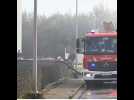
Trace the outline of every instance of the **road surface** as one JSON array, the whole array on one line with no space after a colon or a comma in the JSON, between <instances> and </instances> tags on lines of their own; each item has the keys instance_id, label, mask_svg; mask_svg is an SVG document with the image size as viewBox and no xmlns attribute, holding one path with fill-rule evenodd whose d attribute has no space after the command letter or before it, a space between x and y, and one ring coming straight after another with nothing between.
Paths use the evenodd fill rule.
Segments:
<instances>
[{"instance_id":1,"label":"road surface","mask_svg":"<svg viewBox=\"0 0 134 100\"><path fill-rule=\"evenodd\" d=\"M94 87L87 89L85 88L87 87L82 87L79 91L73 98L76 99L117 99L117 90L115 86L114 88L114 84L112 85L106 84L108 85L103 84L105 85L98 87Z\"/></svg>"},{"instance_id":2,"label":"road surface","mask_svg":"<svg viewBox=\"0 0 134 100\"><path fill-rule=\"evenodd\" d=\"M92 87L88 89L86 87L84 84L84 82L80 82L79 80L67 80L62 84L61 84L58 86L49 90L49 91L43 93L43 97L46 99L72 99L70 98L77 99L117 99L117 90L114 84L110 85L111 84L104 84L102 87L101 85L97 87Z\"/></svg>"}]
</instances>

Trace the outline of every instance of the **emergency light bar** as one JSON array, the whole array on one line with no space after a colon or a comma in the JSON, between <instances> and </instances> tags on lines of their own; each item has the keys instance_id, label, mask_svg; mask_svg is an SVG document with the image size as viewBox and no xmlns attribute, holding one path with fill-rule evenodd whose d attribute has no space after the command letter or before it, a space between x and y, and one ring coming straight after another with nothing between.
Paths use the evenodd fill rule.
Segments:
<instances>
[{"instance_id":1,"label":"emergency light bar","mask_svg":"<svg viewBox=\"0 0 134 100\"><path fill-rule=\"evenodd\" d=\"M104 36L108 37L117 36L117 32L104 33L92 32L90 32L85 35L88 37L101 37L99 36L106 37Z\"/></svg>"}]
</instances>

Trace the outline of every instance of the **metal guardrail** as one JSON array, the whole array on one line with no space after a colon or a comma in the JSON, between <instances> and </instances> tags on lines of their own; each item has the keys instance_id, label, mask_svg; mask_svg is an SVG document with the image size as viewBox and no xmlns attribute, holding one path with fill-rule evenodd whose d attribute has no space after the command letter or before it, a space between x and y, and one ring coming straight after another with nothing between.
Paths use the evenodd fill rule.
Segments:
<instances>
[{"instance_id":1,"label":"metal guardrail","mask_svg":"<svg viewBox=\"0 0 134 100\"><path fill-rule=\"evenodd\" d=\"M39 70L37 71L41 71L38 73L42 75L39 75L39 88L43 88L42 89L48 84L50 84L52 83L50 82L54 82L54 83L51 84L55 84L57 83L58 85L57 81L56 83L55 81L58 79L64 77L62 76L67 75L68 71L67 73L68 70L65 70L69 67L66 67L66 65L57 60L51 60L48 59L44 60L39 60L39 68L38 66ZM32 59L16 59L18 60L17 65L17 97L19 97L25 93L31 91L32 91L32 84L31 86L32 82ZM53 73L53 75L57 75L56 77L51 75L52 76L46 77L45 73L46 74L50 73L48 74L50 75L52 71L56 71L53 69L57 68L59 68L55 70L57 71ZM49 68L49 72L46 73L46 68ZM59 70L61 71L58 71Z\"/></svg>"}]
</instances>

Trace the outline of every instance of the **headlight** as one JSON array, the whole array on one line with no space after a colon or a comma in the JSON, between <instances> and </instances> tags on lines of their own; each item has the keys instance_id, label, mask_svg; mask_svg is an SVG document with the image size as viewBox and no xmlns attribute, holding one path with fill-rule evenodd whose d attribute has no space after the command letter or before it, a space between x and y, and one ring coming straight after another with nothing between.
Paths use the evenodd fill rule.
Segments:
<instances>
[{"instance_id":1,"label":"headlight","mask_svg":"<svg viewBox=\"0 0 134 100\"><path fill-rule=\"evenodd\" d=\"M91 77L91 74L86 74L86 77Z\"/></svg>"}]
</instances>

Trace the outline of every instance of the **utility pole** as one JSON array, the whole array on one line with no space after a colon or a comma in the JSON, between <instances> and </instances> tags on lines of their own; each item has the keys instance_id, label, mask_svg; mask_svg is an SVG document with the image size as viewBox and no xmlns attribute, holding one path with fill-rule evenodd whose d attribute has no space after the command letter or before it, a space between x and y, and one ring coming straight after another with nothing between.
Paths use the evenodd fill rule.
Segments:
<instances>
[{"instance_id":1,"label":"utility pole","mask_svg":"<svg viewBox=\"0 0 134 100\"><path fill-rule=\"evenodd\" d=\"M22 52L22 0L17 0L17 53L19 50L21 54Z\"/></svg>"},{"instance_id":2,"label":"utility pole","mask_svg":"<svg viewBox=\"0 0 134 100\"><path fill-rule=\"evenodd\" d=\"M76 0L76 25L75 29L76 35L75 33L76 38L76 42L78 38L78 0ZM75 50L76 62L76 67L77 69L78 62L77 53L77 49L79 48L75 47L76 49Z\"/></svg>"},{"instance_id":3,"label":"utility pole","mask_svg":"<svg viewBox=\"0 0 134 100\"><path fill-rule=\"evenodd\" d=\"M34 87L34 93L38 93L37 79L37 0L34 0L34 23L33 27L34 25L33 34L33 79L34 83L33 81Z\"/></svg>"},{"instance_id":4,"label":"utility pole","mask_svg":"<svg viewBox=\"0 0 134 100\"><path fill-rule=\"evenodd\" d=\"M78 0L76 0L76 40L78 37Z\"/></svg>"}]
</instances>

